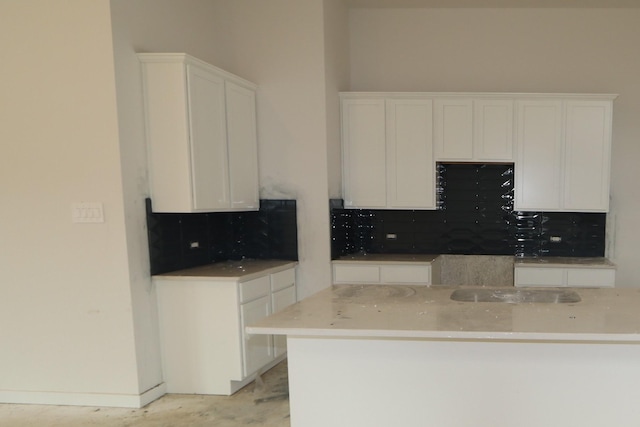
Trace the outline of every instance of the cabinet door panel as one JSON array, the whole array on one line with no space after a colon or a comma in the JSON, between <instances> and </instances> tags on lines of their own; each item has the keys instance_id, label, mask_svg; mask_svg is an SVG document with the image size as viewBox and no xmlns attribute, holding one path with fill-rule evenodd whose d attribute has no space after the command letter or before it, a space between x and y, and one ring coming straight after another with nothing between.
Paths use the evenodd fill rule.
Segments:
<instances>
[{"instance_id":1,"label":"cabinet door panel","mask_svg":"<svg viewBox=\"0 0 640 427\"><path fill-rule=\"evenodd\" d=\"M554 287L565 286L565 268L547 268L525 267L517 267L514 272L515 276L515 286L530 286L537 287L549 286Z\"/></svg>"},{"instance_id":2,"label":"cabinet door panel","mask_svg":"<svg viewBox=\"0 0 640 427\"><path fill-rule=\"evenodd\" d=\"M566 108L566 133L565 178L564 182L565 186L564 209L570 211L607 211L609 204L609 180L611 121L611 103L599 101L568 101Z\"/></svg>"},{"instance_id":3,"label":"cabinet door panel","mask_svg":"<svg viewBox=\"0 0 640 427\"><path fill-rule=\"evenodd\" d=\"M296 302L296 289L294 285L278 291L272 294L272 300L273 314ZM278 357L286 352L286 336L282 335L277 335L273 337L274 341L274 356Z\"/></svg>"},{"instance_id":4,"label":"cabinet door panel","mask_svg":"<svg viewBox=\"0 0 640 427\"><path fill-rule=\"evenodd\" d=\"M615 287L615 269L597 269L591 268L589 269L571 268L567 270L567 286L574 287Z\"/></svg>"},{"instance_id":5,"label":"cabinet door panel","mask_svg":"<svg viewBox=\"0 0 640 427\"><path fill-rule=\"evenodd\" d=\"M255 92L227 81L226 86L227 133L229 160L231 208L259 209L258 180L257 137L255 103Z\"/></svg>"},{"instance_id":6,"label":"cabinet door panel","mask_svg":"<svg viewBox=\"0 0 640 427\"><path fill-rule=\"evenodd\" d=\"M268 276L264 276L244 282L239 284L240 302L242 303L250 301L259 297L265 296L269 293L270 285L270 280Z\"/></svg>"},{"instance_id":7,"label":"cabinet door panel","mask_svg":"<svg viewBox=\"0 0 640 427\"><path fill-rule=\"evenodd\" d=\"M334 283L368 283L372 284L379 283L380 279L380 270L378 265L338 265L334 264L333 268L334 272Z\"/></svg>"},{"instance_id":8,"label":"cabinet door panel","mask_svg":"<svg viewBox=\"0 0 640 427\"><path fill-rule=\"evenodd\" d=\"M295 284L295 269L291 268L280 272L274 273L271 276L271 291L277 291L281 289L287 288Z\"/></svg>"},{"instance_id":9,"label":"cabinet door panel","mask_svg":"<svg viewBox=\"0 0 640 427\"><path fill-rule=\"evenodd\" d=\"M404 265L382 265L380 268L381 283L396 284L408 283L415 284L427 285L431 284L431 267L427 265L416 266Z\"/></svg>"},{"instance_id":10,"label":"cabinet door panel","mask_svg":"<svg viewBox=\"0 0 640 427\"><path fill-rule=\"evenodd\" d=\"M435 209L435 163L433 157L432 100L409 100L391 99L386 102L387 142L387 207L396 208Z\"/></svg>"},{"instance_id":11,"label":"cabinet door panel","mask_svg":"<svg viewBox=\"0 0 640 427\"><path fill-rule=\"evenodd\" d=\"M261 298L242 305L240 308L242 322L243 350L243 359L244 375L247 376L261 368L273 359L272 336L268 335L247 334L245 331L246 326L256 322L266 317L270 314L270 299L268 295Z\"/></svg>"},{"instance_id":12,"label":"cabinet door panel","mask_svg":"<svg viewBox=\"0 0 640 427\"><path fill-rule=\"evenodd\" d=\"M342 106L343 175L344 184L343 193L345 207L386 207L386 154L385 131L385 105L383 99L359 99L357 100L343 100Z\"/></svg>"},{"instance_id":13,"label":"cabinet door panel","mask_svg":"<svg viewBox=\"0 0 640 427\"><path fill-rule=\"evenodd\" d=\"M559 210L561 206L562 185L561 178L561 170L563 153L562 144L562 103L558 100L527 100L518 102L517 139L517 161L515 165L515 210Z\"/></svg>"},{"instance_id":14,"label":"cabinet door panel","mask_svg":"<svg viewBox=\"0 0 640 427\"><path fill-rule=\"evenodd\" d=\"M503 161L513 161L513 100L486 100L480 99L474 101L474 158L478 160Z\"/></svg>"},{"instance_id":15,"label":"cabinet door panel","mask_svg":"<svg viewBox=\"0 0 640 427\"><path fill-rule=\"evenodd\" d=\"M437 160L473 160L472 124L472 99L440 99L435 101L435 155Z\"/></svg>"},{"instance_id":16,"label":"cabinet door panel","mask_svg":"<svg viewBox=\"0 0 640 427\"><path fill-rule=\"evenodd\" d=\"M227 156L224 80L223 79L195 66L188 65L188 86L190 129L193 205L193 210L204 210L230 207L230 201Z\"/></svg>"}]
</instances>

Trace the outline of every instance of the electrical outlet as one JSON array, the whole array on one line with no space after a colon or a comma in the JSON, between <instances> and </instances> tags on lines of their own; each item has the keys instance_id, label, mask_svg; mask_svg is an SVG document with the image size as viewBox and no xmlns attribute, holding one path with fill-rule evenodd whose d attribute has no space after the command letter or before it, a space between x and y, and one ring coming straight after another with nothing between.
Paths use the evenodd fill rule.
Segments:
<instances>
[{"instance_id":1,"label":"electrical outlet","mask_svg":"<svg viewBox=\"0 0 640 427\"><path fill-rule=\"evenodd\" d=\"M104 217L103 206L101 202L78 202L72 204L71 208L72 212L72 223L104 223Z\"/></svg>"}]
</instances>

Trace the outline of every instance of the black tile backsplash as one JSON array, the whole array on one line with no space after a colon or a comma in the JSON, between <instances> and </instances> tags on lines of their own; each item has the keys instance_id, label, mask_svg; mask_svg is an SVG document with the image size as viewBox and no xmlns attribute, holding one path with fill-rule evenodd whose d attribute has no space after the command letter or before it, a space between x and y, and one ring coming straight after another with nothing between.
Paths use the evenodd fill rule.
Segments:
<instances>
[{"instance_id":1,"label":"black tile backsplash","mask_svg":"<svg viewBox=\"0 0 640 427\"><path fill-rule=\"evenodd\" d=\"M344 209L341 200L330 200L332 231L332 259L355 252L380 253L421 253L534 256L572 256L581 257L604 256L606 213L526 212L513 211L513 164L438 164L437 188L438 200L438 210L394 210ZM551 242L551 236L560 237L561 242Z\"/></svg>"},{"instance_id":2,"label":"black tile backsplash","mask_svg":"<svg viewBox=\"0 0 640 427\"><path fill-rule=\"evenodd\" d=\"M260 211L242 212L196 213L188 214L152 213L151 200L147 198L147 223L151 270L151 274L160 274L181 269L203 265L217 261L248 259L275 259L298 260L296 200L260 200Z\"/></svg>"}]
</instances>

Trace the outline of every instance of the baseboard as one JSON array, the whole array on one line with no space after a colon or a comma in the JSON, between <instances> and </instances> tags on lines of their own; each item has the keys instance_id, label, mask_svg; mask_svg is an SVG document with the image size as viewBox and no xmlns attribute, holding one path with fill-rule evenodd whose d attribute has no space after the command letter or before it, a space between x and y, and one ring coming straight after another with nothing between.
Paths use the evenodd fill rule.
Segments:
<instances>
[{"instance_id":1,"label":"baseboard","mask_svg":"<svg viewBox=\"0 0 640 427\"><path fill-rule=\"evenodd\" d=\"M140 394L123 394L50 392L0 390L0 403L27 404L54 405L86 406L138 408L145 406L151 402L166 394L166 383L162 383Z\"/></svg>"}]
</instances>

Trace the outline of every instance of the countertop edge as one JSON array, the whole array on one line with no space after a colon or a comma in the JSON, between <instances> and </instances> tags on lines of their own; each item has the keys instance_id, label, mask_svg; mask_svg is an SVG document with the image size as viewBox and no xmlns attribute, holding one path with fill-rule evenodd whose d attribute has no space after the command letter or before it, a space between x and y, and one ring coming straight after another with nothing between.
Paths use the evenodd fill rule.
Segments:
<instances>
[{"instance_id":1,"label":"countertop edge","mask_svg":"<svg viewBox=\"0 0 640 427\"><path fill-rule=\"evenodd\" d=\"M283 260L281 264L261 269L244 274L224 275L216 275L214 271L211 275L207 274L197 275L199 274L180 274L180 272L176 272L156 275L151 276L153 281L177 281L181 280L198 281L216 281L220 282L235 281L243 282L269 274L275 273L296 267L298 265L298 261L289 261ZM190 269L183 271L188 272Z\"/></svg>"},{"instance_id":2,"label":"countertop edge","mask_svg":"<svg viewBox=\"0 0 640 427\"><path fill-rule=\"evenodd\" d=\"M469 341L481 341L558 342L607 343L612 344L617 343L640 344L640 334L571 333L516 332L451 331L417 331L405 330L391 331L387 330L331 329L284 328L254 325L246 327L247 333L261 335L283 335L294 337L326 338L385 339L415 339Z\"/></svg>"}]
</instances>

